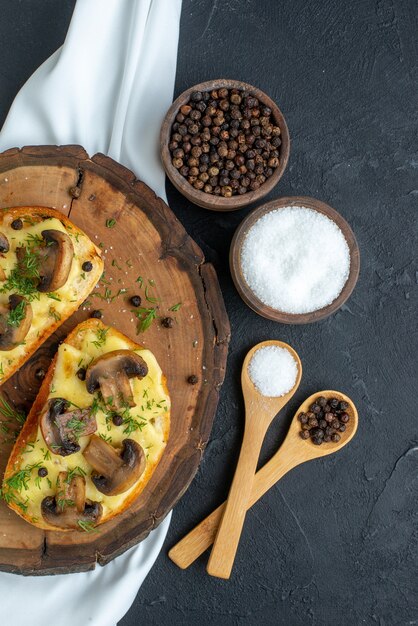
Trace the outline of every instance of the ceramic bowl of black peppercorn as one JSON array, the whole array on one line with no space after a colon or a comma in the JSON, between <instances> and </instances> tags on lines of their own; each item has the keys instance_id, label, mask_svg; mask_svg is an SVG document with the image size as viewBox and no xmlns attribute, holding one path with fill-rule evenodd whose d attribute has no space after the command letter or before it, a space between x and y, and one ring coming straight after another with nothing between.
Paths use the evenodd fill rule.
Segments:
<instances>
[{"instance_id":1,"label":"ceramic bowl of black peppercorn","mask_svg":"<svg viewBox=\"0 0 418 626\"><path fill-rule=\"evenodd\" d=\"M186 90L174 101L165 118L161 129L160 140L161 157L167 175L175 187L190 201L205 208L218 211L232 211L256 202L270 192L279 181L287 165L290 148L290 138L285 118L276 104L261 90L243 82L224 79L219 79L198 84Z\"/></svg>"}]
</instances>

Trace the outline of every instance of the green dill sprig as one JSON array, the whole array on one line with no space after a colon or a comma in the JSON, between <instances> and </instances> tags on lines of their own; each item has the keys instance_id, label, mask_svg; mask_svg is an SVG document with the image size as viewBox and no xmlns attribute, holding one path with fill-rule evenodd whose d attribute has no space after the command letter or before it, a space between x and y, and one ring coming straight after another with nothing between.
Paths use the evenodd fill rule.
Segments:
<instances>
[{"instance_id":1,"label":"green dill sprig","mask_svg":"<svg viewBox=\"0 0 418 626\"><path fill-rule=\"evenodd\" d=\"M61 301L61 299L56 293L50 292L51 293L47 293L47 297L49 297L49 298L57 301Z\"/></svg>"},{"instance_id":2,"label":"green dill sprig","mask_svg":"<svg viewBox=\"0 0 418 626\"><path fill-rule=\"evenodd\" d=\"M150 327L152 323L158 317L157 308L147 308L141 307L137 309L131 309L131 312L136 316L138 320L137 329L137 334L145 331Z\"/></svg>"},{"instance_id":3,"label":"green dill sprig","mask_svg":"<svg viewBox=\"0 0 418 626\"><path fill-rule=\"evenodd\" d=\"M98 328L96 332L96 336L97 338L96 340L91 342L96 348L100 348L101 347L106 343L107 335L109 328Z\"/></svg>"},{"instance_id":4,"label":"green dill sprig","mask_svg":"<svg viewBox=\"0 0 418 626\"><path fill-rule=\"evenodd\" d=\"M176 312L181 308L182 304L181 302L178 303L168 308L170 309L167 310L174 312Z\"/></svg>"},{"instance_id":5,"label":"green dill sprig","mask_svg":"<svg viewBox=\"0 0 418 626\"><path fill-rule=\"evenodd\" d=\"M12 269L7 277L0 291L1 292L14 291L24 296L30 301L35 299L39 299L40 295L37 289L37 284L40 278L39 271L41 260L39 248L43 242L42 238L38 236L29 234L26 239L16 264Z\"/></svg>"},{"instance_id":6,"label":"green dill sprig","mask_svg":"<svg viewBox=\"0 0 418 626\"><path fill-rule=\"evenodd\" d=\"M27 304L25 300L20 301L15 308L9 311L7 319L7 325L12 326L10 327L18 328L26 315L26 306Z\"/></svg>"},{"instance_id":7,"label":"green dill sprig","mask_svg":"<svg viewBox=\"0 0 418 626\"><path fill-rule=\"evenodd\" d=\"M145 289L145 296L147 301L154 304L159 302L159 300L153 296L150 295L148 288L148 286L146 286Z\"/></svg>"},{"instance_id":8,"label":"green dill sprig","mask_svg":"<svg viewBox=\"0 0 418 626\"><path fill-rule=\"evenodd\" d=\"M14 473L13 475L3 481L3 494L4 498L7 494L19 492L20 494L23 490L27 491L29 488L29 483L31 476L33 470L41 467L41 462L28 465Z\"/></svg>"},{"instance_id":9,"label":"green dill sprig","mask_svg":"<svg viewBox=\"0 0 418 626\"><path fill-rule=\"evenodd\" d=\"M61 320L61 316L52 305L49 308L49 316L53 318L57 322Z\"/></svg>"},{"instance_id":10,"label":"green dill sprig","mask_svg":"<svg viewBox=\"0 0 418 626\"><path fill-rule=\"evenodd\" d=\"M124 418L123 423L125 426L123 433L128 436L132 433L138 430L142 431L147 424L147 420L142 417L138 418L142 421L139 421L131 416L129 416Z\"/></svg>"},{"instance_id":11,"label":"green dill sprig","mask_svg":"<svg viewBox=\"0 0 418 626\"><path fill-rule=\"evenodd\" d=\"M95 533L100 532L94 527L94 523L90 521L84 520L78 520L77 523L80 528L85 532L90 533Z\"/></svg>"},{"instance_id":12,"label":"green dill sprig","mask_svg":"<svg viewBox=\"0 0 418 626\"><path fill-rule=\"evenodd\" d=\"M86 425L84 421L74 416L67 423L67 427L73 431L74 435L77 440L82 436L86 428Z\"/></svg>"},{"instance_id":13,"label":"green dill sprig","mask_svg":"<svg viewBox=\"0 0 418 626\"><path fill-rule=\"evenodd\" d=\"M76 466L70 470L68 470L67 476L65 480L66 483L70 484L72 480L75 476L79 476L83 477L86 476L86 472L80 466Z\"/></svg>"}]
</instances>

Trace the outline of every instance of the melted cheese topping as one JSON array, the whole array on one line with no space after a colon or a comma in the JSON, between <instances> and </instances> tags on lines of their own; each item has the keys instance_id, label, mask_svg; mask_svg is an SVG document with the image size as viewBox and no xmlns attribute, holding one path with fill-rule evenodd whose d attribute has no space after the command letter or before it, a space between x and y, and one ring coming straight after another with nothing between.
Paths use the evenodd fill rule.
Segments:
<instances>
[{"instance_id":1,"label":"melted cheese topping","mask_svg":"<svg viewBox=\"0 0 418 626\"><path fill-rule=\"evenodd\" d=\"M59 471L70 471L75 469L79 473L85 473L87 499L101 503L103 507L102 521L122 505L130 495L141 484L145 485L158 462L166 445L168 435L170 399L164 388L162 372L153 353L145 349L135 350L147 362L148 374L141 380L135 378L130 381L136 406L129 410L129 420L120 426L115 426L109 417L100 408L96 414L98 429L95 434L100 435L117 448L127 436L141 445L146 455L146 470L136 484L124 493L114 496L107 496L98 491L91 480L90 476L92 469L86 461L82 453L89 441L89 436L79 438L80 452L64 457L51 453L46 445L39 426L35 442L28 445L21 455L19 466L15 466L15 471L40 463L48 470L48 477L38 478L37 467L31 470L28 481L28 489L21 492L18 498L27 506L26 513L35 522L42 519L40 508L43 498L49 495L55 495L57 478ZM55 370L48 398L60 397L69 400L81 408L90 407L99 394L88 394L85 383L77 377L76 373L80 367L85 367L95 358L104 353L121 349L131 349L131 345L118 334L113 334L109 328L102 346L95 330L80 331L77 338L80 342L77 348L65 343L59 347Z\"/></svg>"},{"instance_id":2,"label":"melted cheese topping","mask_svg":"<svg viewBox=\"0 0 418 626\"><path fill-rule=\"evenodd\" d=\"M83 301L92 290L96 282L93 275L82 271L82 264L86 261L90 260L97 263L99 259L95 248L89 238L75 227L66 229L59 219L53 218L42 219L38 223L33 223L40 218L36 216L26 219L21 217L24 225L21 230L15 230L11 228L11 223L16 217L11 213L5 215L0 226L0 232L6 235L9 242L10 248L8 252L0 255L0 266L8 277L11 271L17 264L16 248L27 245L28 237L33 236L41 237L41 231L48 229L52 229L67 233L71 238L74 249L74 255L69 276L65 284L53 293L53 297L45 293L36 292L36 298L29 298L33 313L33 318L31 327L23 343L12 350L0 351L0 381L7 376L14 367L16 362L29 353L34 345L40 340L49 328L62 318L68 317L68 312L76 309L79 302ZM16 290L0 292L0 305L8 306L8 298L11 293L20 293ZM0 281L0 290L4 284Z\"/></svg>"}]
</instances>

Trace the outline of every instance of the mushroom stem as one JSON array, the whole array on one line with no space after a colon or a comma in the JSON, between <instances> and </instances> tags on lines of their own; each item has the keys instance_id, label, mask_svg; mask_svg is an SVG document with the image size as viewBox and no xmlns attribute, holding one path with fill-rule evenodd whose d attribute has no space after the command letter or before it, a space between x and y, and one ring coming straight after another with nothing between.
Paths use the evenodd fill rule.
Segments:
<instances>
[{"instance_id":1,"label":"mushroom stem","mask_svg":"<svg viewBox=\"0 0 418 626\"><path fill-rule=\"evenodd\" d=\"M133 400L133 394L128 377L124 371L114 373L114 377L103 376L98 378L98 381L103 399L106 405L113 410L117 411L129 407L135 406L135 402Z\"/></svg>"},{"instance_id":2,"label":"mushroom stem","mask_svg":"<svg viewBox=\"0 0 418 626\"><path fill-rule=\"evenodd\" d=\"M122 448L119 453L110 444L93 434L89 443L83 452L84 457L94 470L91 475L92 481L98 490L106 495L111 496L120 494L128 490L139 480L146 468L146 457L143 448L135 441L131 439L125 439L122 443Z\"/></svg>"},{"instance_id":3,"label":"mushroom stem","mask_svg":"<svg viewBox=\"0 0 418 626\"><path fill-rule=\"evenodd\" d=\"M97 473L102 476L111 476L113 472L123 466L123 461L115 448L102 439L97 437L92 437L83 454L88 463L92 466Z\"/></svg>"},{"instance_id":4,"label":"mushroom stem","mask_svg":"<svg viewBox=\"0 0 418 626\"><path fill-rule=\"evenodd\" d=\"M135 403L129 379L135 377L142 379L147 375L148 371L147 365L143 358L134 352L126 349L112 351L104 354L93 361L88 368L86 374L86 385L88 393L92 393L99 388L103 397L105 404L110 408L115 411L135 406Z\"/></svg>"},{"instance_id":5,"label":"mushroom stem","mask_svg":"<svg viewBox=\"0 0 418 626\"><path fill-rule=\"evenodd\" d=\"M55 291L64 285L68 278L71 268L74 252L74 248L70 237L64 232L57 230L50 229L42 231L42 236L46 244L46 246L40 250L40 264L39 271L40 279L38 285L38 291L43 292Z\"/></svg>"},{"instance_id":6,"label":"mushroom stem","mask_svg":"<svg viewBox=\"0 0 418 626\"><path fill-rule=\"evenodd\" d=\"M68 472L63 472L59 472L57 482L57 492L55 496L48 496L42 500L41 507L42 516L47 523L51 525L64 530L75 529L80 529L80 522L95 524L100 520L102 513L102 507L100 503L86 500L86 488L84 476L76 475L68 481Z\"/></svg>"}]
</instances>

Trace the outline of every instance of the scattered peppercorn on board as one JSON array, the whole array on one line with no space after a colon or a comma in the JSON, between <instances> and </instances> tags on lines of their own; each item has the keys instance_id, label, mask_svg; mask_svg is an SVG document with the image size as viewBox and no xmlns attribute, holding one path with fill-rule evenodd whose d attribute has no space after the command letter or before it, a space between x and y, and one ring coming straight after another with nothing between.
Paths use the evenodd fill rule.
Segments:
<instances>
[{"instance_id":1,"label":"scattered peppercorn on board","mask_svg":"<svg viewBox=\"0 0 418 626\"><path fill-rule=\"evenodd\" d=\"M96 288L76 313L63 324L21 369L0 388L0 470L2 475L16 435L35 397L59 344L77 324L90 317L98 317L154 353L165 375L171 399L171 426L167 446L155 471L142 493L126 511L90 532L70 531L46 531L28 524L0 501L0 570L27 574L64 573L91 569L97 562L104 564L147 536L151 529L157 526L187 488L196 471L209 435L224 373L229 337L229 324L213 267L205 262L201 250L187 234L168 207L143 183L136 180L134 174L109 158L99 154L90 158L80 146L39 146L8 150L0 155L0 207L37 206L54 208L70 218L101 250L106 269ZM26 492L23 480L21 485L23 500Z\"/></svg>"}]
</instances>

